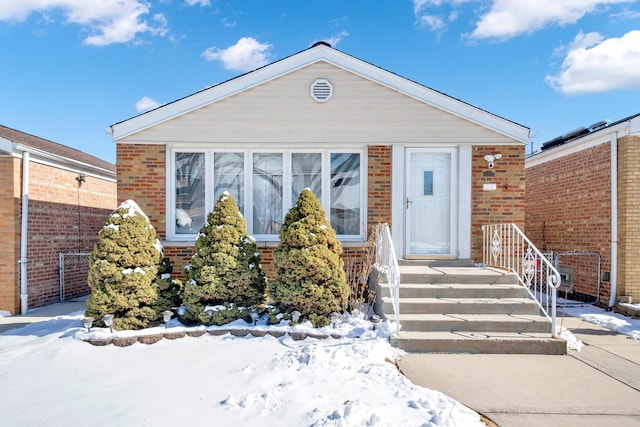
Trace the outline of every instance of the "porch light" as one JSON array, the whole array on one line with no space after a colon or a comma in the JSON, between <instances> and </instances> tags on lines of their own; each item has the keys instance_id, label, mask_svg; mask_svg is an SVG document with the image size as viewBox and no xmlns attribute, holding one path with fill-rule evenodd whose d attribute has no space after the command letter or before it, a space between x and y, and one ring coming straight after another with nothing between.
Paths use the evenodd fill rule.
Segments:
<instances>
[{"instance_id":1,"label":"porch light","mask_svg":"<svg viewBox=\"0 0 640 427\"><path fill-rule=\"evenodd\" d=\"M171 319L173 315L173 312L169 310L166 310L162 312L163 318L165 325L165 330L168 326L168 323Z\"/></svg>"},{"instance_id":2,"label":"porch light","mask_svg":"<svg viewBox=\"0 0 640 427\"><path fill-rule=\"evenodd\" d=\"M113 327L112 329L113 323L114 314L107 314L102 317L102 319L106 326L109 327L111 333L113 333Z\"/></svg>"},{"instance_id":3,"label":"porch light","mask_svg":"<svg viewBox=\"0 0 640 427\"><path fill-rule=\"evenodd\" d=\"M294 323L298 323L299 319L300 319L301 313L298 311L293 311L291 314L292 320Z\"/></svg>"},{"instance_id":4,"label":"porch light","mask_svg":"<svg viewBox=\"0 0 640 427\"><path fill-rule=\"evenodd\" d=\"M82 320L82 322L85 328L87 328L87 332L91 332L91 330L92 324L94 319L91 317L84 317Z\"/></svg>"},{"instance_id":5,"label":"porch light","mask_svg":"<svg viewBox=\"0 0 640 427\"><path fill-rule=\"evenodd\" d=\"M258 310L254 308L255 309L251 309L249 313L255 327L256 323L257 325L257 320L259 316Z\"/></svg>"}]
</instances>

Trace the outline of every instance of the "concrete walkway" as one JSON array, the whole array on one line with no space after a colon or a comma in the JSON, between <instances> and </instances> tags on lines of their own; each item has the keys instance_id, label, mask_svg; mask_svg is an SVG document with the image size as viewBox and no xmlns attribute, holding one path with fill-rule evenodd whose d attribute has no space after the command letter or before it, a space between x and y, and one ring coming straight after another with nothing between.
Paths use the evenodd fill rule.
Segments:
<instances>
[{"instance_id":1,"label":"concrete walkway","mask_svg":"<svg viewBox=\"0 0 640 427\"><path fill-rule=\"evenodd\" d=\"M440 391L484 415L501 427L557 426L569 427L604 426L640 426L640 340L635 340L575 318L565 317L562 324L585 344L580 352L570 350L567 356L523 355L426 354L407 354L400 359L398 364L402 372L416 384Z\"/></svg>"},{"instance_id":2,"label":"concrete walkway","mask_svg":"<svg viewBox=\"0 0 640 427\"><path fill-rule=\"evenodd\" d=\"M65 315L85 310L85 304L84 300L79 302L64 302L53 304L43 307L30 310L26 315L19 315L7 317L0 317L0 333L4 332L10 329L20 328L26 326L31 323L45 321L58 316Z\"/></svg>"}]
</instances>

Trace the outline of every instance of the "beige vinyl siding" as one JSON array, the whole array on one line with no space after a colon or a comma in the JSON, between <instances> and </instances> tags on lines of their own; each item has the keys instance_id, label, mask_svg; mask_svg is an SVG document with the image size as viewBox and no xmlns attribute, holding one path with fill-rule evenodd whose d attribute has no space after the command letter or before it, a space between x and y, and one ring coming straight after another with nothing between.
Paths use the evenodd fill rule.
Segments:
<instances>
[{"instance_id":1,"label":"beige vinyl siding","mask_svg":"<svg viewBox=\"0 0 640 427\"><path fill-rule=\"evenodd\" d=\"M356 143L426 143L513 144L512 139L452 114L433 107L394 90L324 62L319 62L265 83L120 139L117 143L199 143L217 142L250 144L287 143L329 143L333 144ZM318 78L326 78L332 83L334 91L332 99L325 103L317 103L310 95L310 85Z\"/></svg>"}]
</instances>

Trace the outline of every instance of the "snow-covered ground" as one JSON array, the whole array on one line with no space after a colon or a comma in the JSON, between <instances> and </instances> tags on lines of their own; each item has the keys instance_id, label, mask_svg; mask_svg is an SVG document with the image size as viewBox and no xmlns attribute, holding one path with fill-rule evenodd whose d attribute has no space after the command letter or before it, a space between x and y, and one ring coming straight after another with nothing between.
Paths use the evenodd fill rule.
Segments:
<instances>
[{"instance_id":1,"label":"snow-covered ground","mask_svg":"<svg viewBox=\"0 0 640 427\"><path fill-rule=\"evenodd\" d=\"M402 353L388 344L387 337L393 325L384 324L374 332L370 323L351 318L338 325L324 330L328 334L339 333L343 338L293 340L288 334L278 339L268 335L261 338L210 335L160 341L151 345L136 343L127 347L106 346L98 347L82 341L89 337L97 338L111 336L107 329L95 329L88 335L81 322L83 316L80 312L0 333L0 424L15 426L66 426L87 423L104 426L168 426L196 424L247 426L255 424L285 426L483 426L477 414L441 393L417 386L400 374L393 363ZM563 312L640 340L640 321L585 304L579 305L568 304ZM186 329L173 319L168 330L177 331ZM242 321L224 327L254 328ZM161 327L141 332L147 334L163 332ZM255 328L267 329L262 319ZM128 330L114 335L125 336L133 334ZM289 330L284 324L270 329ZM300 325L296 329L305 330L309 325Z\"/></svg>"},{"instance_id":2,"label":"snow-covered ground","mask_svg":"<svg viewBox=\"0 0 640 427\"><path fill-rule=\"evenodd\" d=\"M585 303L576 303L578 302L558 298L557 307L559 317L563 313L566 315L579 318L587 322L598 325L606 329L640 340L640 320L611 311L605 311L604 309ZM562 319L558 318L558 325L560 325Z\"/></svg>"},{"instance_id":3,"label":"snow-covered ground","mask_svg":"<svg viewBox=\"0 0 640 427\"><path fill-rule=\"evenodd\" d=\"M351 319L326 332L339 332L343 338L293 340L288 334L278 339L268 335L262 338L205 335L171 340L164 339L152 345L137 343L127 347L95 346L81 340L88 337L81 322L82 312L0 333L0 424L15 426L64 426L89 424L103 426L165 426L188 425L247 426L482 426L479 415L441 393L414 385L397 370L394 360L402 353L388 344L388 324L373 332L371 323ZM171 321L169 330L177 331L183 328L175 321ZM110 335L106 330L90 333L94 337ZM241 320L230 326L247 327ZM160 327L144 333L162 332Z\"/></svg>"}]
</instances>

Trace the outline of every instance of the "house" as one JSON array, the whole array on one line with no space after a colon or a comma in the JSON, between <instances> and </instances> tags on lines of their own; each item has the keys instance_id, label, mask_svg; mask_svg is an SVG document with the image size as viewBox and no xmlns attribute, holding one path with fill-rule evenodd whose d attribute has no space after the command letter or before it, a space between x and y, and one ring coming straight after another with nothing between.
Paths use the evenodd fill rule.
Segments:
<instances>
[{"instance_id":1,"label":"house","mask_svg":"<svg viewBox=\"0 0 640 427\"><path fill-rule=\"evenodd\" d=\"M0 250L0 310L24 314L29 309L88 294L87 275L88 255L106 218L116 206L116 174L114 165L69 147L0 125L0 216L3 220Z\"/></svg>"},{"instance_id":2,"label":"house","mask_svg":"<svg viewBox=\"0 0 640 427\"><path fill-rule=\"evenodd\" d=\"M553 253L560 265L562 276L569 282L567 287L578 297L612 307L621 296L626 301L640 301L640 266L637 261L640 251L640 200L638 194L640 159L640 113L611 123L605 121L577 129L543 144L542 150L526 159L526 228L528 236L539 249Z\"/></svg>"},{"instance_id":3,"label":"house","mask_svg":"<svg viewBox=\"0 0 640 427\"><path fill-rule=\"evenodd\" d=\"M318 195L346 251L356 251L366 245L368 230L377 223L390 223L398 257L409 259L481 260L482 224L509 221L524 226L524 157L530 129L390 72L319 42L306 50L111 126L109 130L117 146L118 200L135 199L150 218L177 273L190 261L198 232L220 193L227 190L234 196L261 251L265 272L274 275L272 252L278 242L278 232L285 215L302 189L309 187Z\"/></svg>"}]
</instances>

